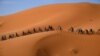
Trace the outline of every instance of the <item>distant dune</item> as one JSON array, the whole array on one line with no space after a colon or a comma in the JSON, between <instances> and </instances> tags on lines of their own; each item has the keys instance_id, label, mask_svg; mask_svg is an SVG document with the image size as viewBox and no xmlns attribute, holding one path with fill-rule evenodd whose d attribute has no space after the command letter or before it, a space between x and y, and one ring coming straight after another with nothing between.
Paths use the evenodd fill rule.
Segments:
<instances>
[{"instance_id":1,"label":"distant dune","mask_svg":"<svg viewBox=\"0 0 100 56\"><path fill-rule=\"evenodd\" d=\"M66 26L71 27L69 26L77 27L81 27L85 28L86 25L86 29L88 27L98 28L99 27L99 23L98 25L100 18L99 20L100 16L100 13L99 15L100 11L100 6L96 4L80 3L77 4L77 3L73 4L57 4L44 6L40 7L34 8L27 10L14 14L6 16L4 16L5 24L5 26L2 26L1 31L0 29L0 33L8 31L15 31L16 29L18 30L24 28L22 27L26 28L30 27L29 28L33 25L33 26L37 24L38 25L40 26L45 25L61 25L65 27L65 26L68 27Z\"/></svg>"},{"instance_id":2,"label":"distant dune","mask_svg":"<svg viewBox=\"0 0 100 56\"><path fill-rule=\"evenodd\" d=\"M43 29L48 26L50 25L54 27L60 26L63 27L64 30L63 31L59 31L55 30L56 31L41 32L36 34L32 34L18 37L11 39L6 40L4 41L0 41L0 45L1 45L0 49L1 54L0 55L3 56L67 56L99 56L100 54L100 46L99 42L100 40L99 35L87 35L70 32L64 31L66 30L70 28L70 27L74 27L75 29L79 28L86 29L90 29L92 28L94 30L100 29L100 4L82 3L70 3L66 4L55 4L49 5L33 8L19 12L18 13L5 16L2 16L3 19L0 22L1 26L0 27L0 37L1 39L3 34L7 36L10 34L16 33L17 32L18 34L22 34L22 31L32 30L34 28L39 29L39 27Z\"/></svg>"}]
</instances>

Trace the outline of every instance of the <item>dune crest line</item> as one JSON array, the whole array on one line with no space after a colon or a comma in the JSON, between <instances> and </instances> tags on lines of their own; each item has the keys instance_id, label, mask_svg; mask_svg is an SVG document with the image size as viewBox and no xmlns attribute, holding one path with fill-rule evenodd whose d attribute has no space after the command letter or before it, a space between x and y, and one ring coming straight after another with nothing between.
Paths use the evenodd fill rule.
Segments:
<instances>
[{"instance_id":1,"label":"dune crest line","mask_svg":"<svg viewBox=\"0 0 100 56\"><path fill-rule=\"evenodd\" d=\"M100 34L100 29L97 29L97 31L95 31L91 28L92 29L84 29L80 28L76 29L73 27L71 27L68 29L67 30L60 26L57 26L55 29L53 26L49 25L48 27L43 27L45 28L38 27L38 31L36 28L34 28L31 30L28 29L27 31L22 31L20 35L18 32L14 32L16 33L6 35L5 33L5 35L1 35L0 38L1 41L14 38L22 36L24 36L32 34L44 32L53 31L60 30L58 31L66 30L66 31L80 34L84 34L91 35L96 34Z\"/></svg>"}]
</instances>

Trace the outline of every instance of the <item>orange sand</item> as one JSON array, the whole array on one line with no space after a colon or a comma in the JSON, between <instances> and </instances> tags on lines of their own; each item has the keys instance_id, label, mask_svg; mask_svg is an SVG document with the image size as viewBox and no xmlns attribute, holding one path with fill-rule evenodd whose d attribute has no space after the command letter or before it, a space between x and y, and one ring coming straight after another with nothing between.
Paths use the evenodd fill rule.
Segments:
<instances>
[{"instance_id":1,"label":"orange sand","mask_svg":"<svg viewBox=\"0 0 100 56\"><path fill-rule=\"evenodd\" d=\"M50 25L54 26L54 27L59 25L63 27L64 29L64 31L56 31L45 32L34 34L18 37L16 38L3 41L0 41L0 56L99 56L100 54L100 46L99 42L100 40L99 35L83 35L75 33L65 31L66 30L70 27L72 26L76 28L81 28L86 29L93 28L95 30L100 28L99 24L100 24L100 6L99 4L82 3L78 3L74 4L56 4L44 6L39 7L35 8L34 8L20 12L19 12L15 14L4 16L1 17L4 19L0 20L0 38L2 34L6 34L6 35L10 33L19 32L17 33L21 34L21 31L34 28L43 27Z\"/></svg>"}]
</instances>

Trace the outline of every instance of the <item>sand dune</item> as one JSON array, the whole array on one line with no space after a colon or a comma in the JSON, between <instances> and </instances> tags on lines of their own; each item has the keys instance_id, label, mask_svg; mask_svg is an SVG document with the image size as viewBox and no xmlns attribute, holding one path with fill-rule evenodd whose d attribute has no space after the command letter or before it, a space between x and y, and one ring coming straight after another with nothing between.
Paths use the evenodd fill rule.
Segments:
<instances>
[{"instance_id":1,"label":"sand dune","mask_svg":"<svg viewBox=\"0 0 100 56\"><path fill-rule=\"evenodd\" d=\"M67 56L65 55L70 56L76 55L83 56L98 56L100 55L100 51L99 46L100 48L99 40L100 40L99 36L93 35L81 35L74 33L66 32L64 31L60 32L54 31L52 32L48 32L40 33L32 35L22 37L8 40L6 41L0 42L2 43L1 47L2 47L1 51L2 49L2 56Z\"/></svg>"},{"instance_id":2,"label":"sand dune","mask_svg":"<svg viewBox=\"0 0 100 56\"><path fill-rule=\"evenodd\" d=\"M99 8L100 10L100 6L95 4L81 3L76 4L78 3L74 4L57 4L45 6L34 8L27 10L14 14L6 16L4 16L5 25L3 26L2 27L0 31L0 33L12 31L23 29L25 29L29 27L30 28L32 26L39 24L39 27L41 23L41 27L43 25L49 24L54 25L61 25L65 27L65 26L68 27L72 26L77 27L82 27L87 24L90 26L92 25L92 27L97 28L97 27L99 28L98 24L99 22L100 15L99 12L100 14ZM97 25L96 27L94 26Z\"/></svg>"},{"instance_id":3,"label":"sand dune","mask_svg":"<svg viewBox=\"0 0 100 56\"><path fill-rule=\"evenodd\" d=\"M100 6L99 4L83 3L74 3L72 4L56 4L43 6L26 10L18 13L5 16L2 16L2 18L4 19L0 20L1 27L0 25L0 38L3 35L7 35L7 33L8 33L12 34L16 32L20 34L21 34L22 31L30 30L34 28L38 29L40 27L44 29L44 27L47 27L48 25L52 25L54 28L60 25L62 28L63 26L64 31L51 31L38 33L34 34L26 35L27 36L22 36L11 39L6 40L4 41L0 41L0 55L3 56L67 56L99 56L100 48L99 40L100 41L99 35L92 34L94 35L79 34L65 31L71 27L77 28L88 29L93 28L91 29L96 30L100 28L99 23L100 25Z\"/></svg>"},{"instance_id":4,"label":"sand dune","mask_svg":"<svg viewBox=\"0 0 100 56\"><path fill-rule=\"evenodd\" d=\"M99 39L100 36L92 35L94 36L83 35L79 35L75 33L74 34L67 32L60 32L49 36L48 37L43 39L40 41L39 40L40 48L38 55L42 56L41 55L45 56L43 52L43 49L45 51L46 55L47 56L67 56L65 55L70 56L77 56L75 55L80 56L99 56L100 55L99 51L100 53L100 48L99 50L100 44L99 43L100 37Z\"/></svg>"},{"instance_id":5,"label":"sand dune","mask_svg":"<svg viewBox=\"0 0 100 56\"><path fill-rule=\"evenodd\" d=\"M3 23L2 18L4 17L0 16L0 28Z\"/></svg>"},{"instance_id":6,"label":"sand dune","mask_svg":"<svg viewBox=\"0 0 100 56\"><path fill-rule=\"evenodd\" d=\"M2 56L34 56L36 51L38 51L36 49L40 46L35 46L37 45L37 41L38 43L41 39L53 34L55 34L55 32L45 32L43 33L39 33L31 35L23 36L24 37L19 37L12 39L8 39L10 40L0 42L1 44L1 50L0 50L2 54Z\"/></svg>"}]
</instances>

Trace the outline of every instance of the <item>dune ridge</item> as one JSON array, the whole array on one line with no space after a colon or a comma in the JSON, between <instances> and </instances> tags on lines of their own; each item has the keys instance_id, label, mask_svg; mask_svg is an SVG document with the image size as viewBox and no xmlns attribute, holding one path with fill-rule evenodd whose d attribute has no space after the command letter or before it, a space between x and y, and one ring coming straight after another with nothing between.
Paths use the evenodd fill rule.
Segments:
<instances>
[{"instance_id":1,"label":"dune ridge","mask_svg":"<svg viewBox=\"0 0 100 56\"><path fill-rule=\"evenodd\" d=\"M100 21L100 4L82 3L75 3L71 4L56 4L44 6L39 7L35 8L34 8L20 12L15 14L5 16L4 15L2 20L4 24L0 27L0 35L3 34L16 32L20 33L20 31L27 30L33 28L44 27L49 25L54 26L62 26L64 31L53 31L43 32L35 34L32 34L24 36L17 37L13 39L10 39L6 41L0 41L0 55L3 56L67 56L65 55L72 56L99 56L100 54L100 46L99 42L100 38L99 39L100 35L95 35L81 34L77 34L76 30L73 34L73 32L68 32L64 30L71 28L69 27L72 27L76 29L80 28L83 29L90 29L92 28L94 30L100 29L100 25L99 27ZM0 21L1 23L1 19Z\"/></svg>"},{"instance_id":2,"label":"dune ridge","mask_svg":"<svg viewBox=\"0 0 100 56\"><path fill-rule=\"evenodd\" d=\"M71 26L75 27L79 27L88 28L88 26L93 27L96 29L97 28L99 28L99 24L97 24L99 23L99 19L97 18L100 18L100 14L98 13L100 13L99 8L100 10L100 6L95 4L89 4L85 3L87 4L81 3L83 4L79 3L77 4L60 4L54 5L44 6L40 7L27 10L23 12L7 16L2 17L5 19L3 19L5 22L4 26L1 27L0 33L12 31L23 29L30 28L35 25L35 27L39 25L39 26L48 25L55 25L53 26L57 25L66 26L66 28ZM95 23L98 23L96 24L98 26L95 26ZM18 22L20 23L17 23ZM49 24L46 24L47 23Z\"/></svg>"}]
</instances>

